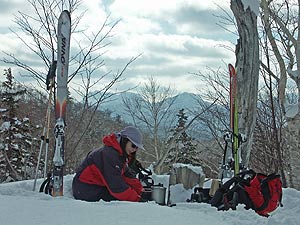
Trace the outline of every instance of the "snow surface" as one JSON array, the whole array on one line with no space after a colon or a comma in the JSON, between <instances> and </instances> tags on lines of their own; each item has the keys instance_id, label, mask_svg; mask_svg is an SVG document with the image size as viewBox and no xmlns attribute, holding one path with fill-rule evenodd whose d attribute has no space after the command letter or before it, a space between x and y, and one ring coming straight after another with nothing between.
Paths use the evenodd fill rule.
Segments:
<instances>
[{"instance_id":1,"label":"snow surface","mask_svg":"<svg viewBox=\"0 0 300 225\"><path fill-rule=\"evenodd\" d=\"M54 198L43 193L33 192L33 180L16 182L12 183L0 184L0 225L101 225L187 225L272 225L298 225L300 220L300 192L293 189L284 189L283 200L284 207L277 209L269 218L261 217L251 210L245 210L242 205L239 205L236 211L219 211L207 204L201 203L195 203L177 202L175 207L160 206L153 202L141 203L112 201L114 202L93 202L93 203L76 200L72 197L71 188L72 175L65 176L64 191L64 196ZM171 195L175 193L179 196L188 195L186 191L180 190L181 185L171 186ZM38 180L37 185L41 184L42 180Z\"/></svg>"},{"instance_id":2,"label":"snow surface","mask_svg":"<svg viewBox=\"0 0 300 225\"><path fill-rule=\"evenodd\" d=\"M244 7L244 11L246 11L248 7L249 7L251 11L253 11L256 15L257 17L259 14L259 10L260 0L242 0L243 5Z\"/></svg>"}]
</instances>

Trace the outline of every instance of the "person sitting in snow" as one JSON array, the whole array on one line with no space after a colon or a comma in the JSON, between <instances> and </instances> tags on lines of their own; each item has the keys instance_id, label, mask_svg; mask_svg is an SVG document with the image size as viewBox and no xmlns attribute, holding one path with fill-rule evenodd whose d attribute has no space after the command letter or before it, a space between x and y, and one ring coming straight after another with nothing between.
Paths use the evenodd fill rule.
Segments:
<instances>
[{"instance_id":1,"label":"person sitting in snow","mask_svg":"<svg viewBox=\"0 0 300 225\"><path fill-rule=\"evenodd\" d=\"M75 199L89 201L97 201L101 200L108 201L115 200L139 202L140 201L144 201L143 194L143 187L140 181L132 174L128 172L128 164L134 162L137 149L144 149L142 142L142 134L138 129L132 126L127 126L122 131L108 135L103 138L103 142L104 146L98 149L89 152L76 171L76 174L73 179L72 186L73 195Z\"/></svg>"}]
</instances>

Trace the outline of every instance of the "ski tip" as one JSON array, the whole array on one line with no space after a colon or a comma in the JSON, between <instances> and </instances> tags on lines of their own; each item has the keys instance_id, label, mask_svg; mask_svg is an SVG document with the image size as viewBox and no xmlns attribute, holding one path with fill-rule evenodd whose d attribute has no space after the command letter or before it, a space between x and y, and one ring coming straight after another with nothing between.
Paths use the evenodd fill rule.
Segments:
<instances>
[{"instance_id":1,"label":"ski tip","mask_svg":"<svg viewBox=\"0 0 300 225\"><path fill-rule=\"evenodd\" d=\"M233 65L229 63L228 65L228 69L231 74L235 74L235 69Z\"/></svg>"}]
</instances>

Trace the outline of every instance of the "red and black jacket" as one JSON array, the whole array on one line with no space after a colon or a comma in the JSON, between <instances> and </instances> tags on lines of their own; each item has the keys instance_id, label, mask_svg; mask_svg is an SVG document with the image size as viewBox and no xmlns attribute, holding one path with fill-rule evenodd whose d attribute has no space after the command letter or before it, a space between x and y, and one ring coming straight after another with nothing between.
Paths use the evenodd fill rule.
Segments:
<instances>
[{"instance_id":1,"label":"red and black jacket","mask_svg":"<svg viewBox=\"0 0 300 225\"><path fill-rule=\"evenodd\" d=\"M101 199L102 190L106 188L113 197L119 200L126 201L139 201L143 186L137 178L129 178L124 175L127 166L128 160L126 153L123 152L115 134L114 133L103 138L104 147L90 152L83 161L77 170L73 182L73 194L76 199L81 199L81 195L84 196L90 195L91 196L97 196L97 198ZM90 197L82 197L82 200L86 200ZM94 197L90 198L95 201Z\"/></svg>"}]
</instances>

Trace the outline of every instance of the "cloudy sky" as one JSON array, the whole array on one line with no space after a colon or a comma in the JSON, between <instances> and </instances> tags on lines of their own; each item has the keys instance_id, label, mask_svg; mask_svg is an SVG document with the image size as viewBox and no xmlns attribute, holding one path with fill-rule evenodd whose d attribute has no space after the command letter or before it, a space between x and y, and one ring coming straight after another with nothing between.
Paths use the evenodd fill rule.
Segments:
<instances>
[{"instance_id":1,"label":"cloudy sky","mask_svg":"<svg viewBox=\"0 0 300 225\"><path fill-rule=\"evenodd\" d=\"M83 0L79 10L87 10L80 24L80 28L85 29L86 32L94 32L101 27L105 19L109 15L109 21L115 21L120 20L112 32L111 44L106 48L104 56L105 64L104 70L116 71L123 68L130 58L140 55L137 60L133 62L124 74L124 80L115 87L120 90L142 84L152 75L160 84L166 86L170 85L179 92L196 92L202 88L200 79L192 74L200 71L205 73L207 67L215 69L221 68L226 69L226 63L235 63L234 53L227 48L234 49L237 37L219 26L221 20L219 16L224 16L224 10L231 14L229 0L215 0L209 1L193 0ZM15 29L16 25L12 22L18 11L30 13L33 9L25 0L0 0L0 42L1 58L5 57L3 51L13 53L30 64L42 65L38 58L32 55L9 29ZM13 68L16 78L26 82L32 82L29 78L20 76L21 71ZM71 41L71 55L74 44L80 40L79 36L73 35ZM0 62L1 71L8 66ZM80 79L74 80L74 87L80 83ZM233 30L235 28L227 26L226 28Z\"/></svg>"}]
</instances>

